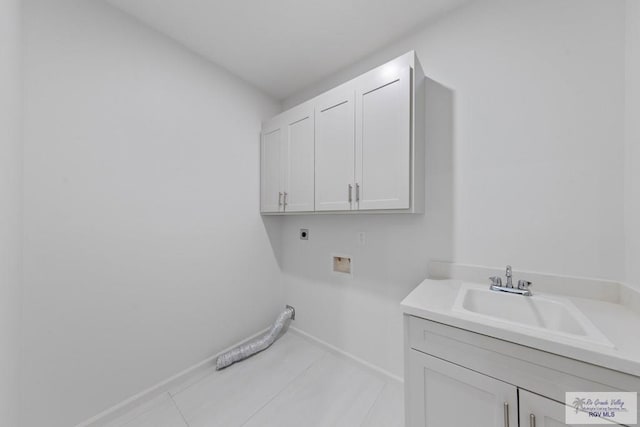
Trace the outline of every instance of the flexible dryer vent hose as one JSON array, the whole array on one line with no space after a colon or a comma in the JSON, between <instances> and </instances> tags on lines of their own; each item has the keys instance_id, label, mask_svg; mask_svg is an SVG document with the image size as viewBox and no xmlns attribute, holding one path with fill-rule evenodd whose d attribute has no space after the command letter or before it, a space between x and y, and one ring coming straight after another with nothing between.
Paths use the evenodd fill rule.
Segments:
<instances>
[{"instance_id":1,"label":"flexible dryer vent hose","mask_svg":"<svg viewBox=\"0 0 640 427\"><path fill-rule=\"evenodd\" d=\"M246 343L240 345L219 356L216 360L216 370L222 369L247 358L270 347L281 335L290 321L295 319L295 309L287 305L284 311L278 317L274 323L266 333Z\"/></svg>"}]
</instances>

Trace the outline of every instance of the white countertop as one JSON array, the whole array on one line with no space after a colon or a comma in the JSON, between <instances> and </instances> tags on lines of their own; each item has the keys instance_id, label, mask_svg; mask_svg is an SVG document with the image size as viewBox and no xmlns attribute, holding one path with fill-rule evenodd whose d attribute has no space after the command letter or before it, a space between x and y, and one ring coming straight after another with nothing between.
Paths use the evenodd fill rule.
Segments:
<instances>
[{"instance_id":1,"label":"white countertop","mask_svg":"<svg viewBox=\"0 0 640 427\"><path fill-rule=\"evenodd\" d=\"M403 311L407 314L548 352L637 376L640 376L640 311L635 304L625 304L625 299L637 300L637 294L630 296L629 292L636 292L625 289L620 298L623 304L610 300L587 298L569 295L566 291L559 295L548 292L535 292L533 297L514 295L508 296L514 298L535 298L539 296L569 300L608 340L611 345L603 345L571 338L547 331L534 330L514 323L472 314L468 315L455 308L455 303L461 287L487 289L489 285L453 279L437 280L426 279L402 301Z\"/></svg>"}]
</instances>

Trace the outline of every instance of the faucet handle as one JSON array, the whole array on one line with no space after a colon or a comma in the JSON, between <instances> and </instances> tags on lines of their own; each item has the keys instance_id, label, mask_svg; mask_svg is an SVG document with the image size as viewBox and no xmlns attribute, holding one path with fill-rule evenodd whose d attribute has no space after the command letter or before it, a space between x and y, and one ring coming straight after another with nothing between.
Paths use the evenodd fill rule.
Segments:
<instances>
[{"instance_id":1,"label":"faucet handle","mask_svg":"<svg viewBox=\"0 0 640 427\"><path fill-rule=\"evenodd\" d=\"M493 277L490 277L492 287L493 286L502 286L502 281L501 277L496 276L491 276Z\"/></svg>"},{"instance_id":2,"label":"faucet handle","mask_svg":"<svg viewBox=\"0 0 640 427\"><path fill-rule=\"evenodd\" d=\"M529 288L532 284L532 282L525 280L519 280L518 283L518 289L524 290L528 290Z\"/></svg>"}]
</instances>

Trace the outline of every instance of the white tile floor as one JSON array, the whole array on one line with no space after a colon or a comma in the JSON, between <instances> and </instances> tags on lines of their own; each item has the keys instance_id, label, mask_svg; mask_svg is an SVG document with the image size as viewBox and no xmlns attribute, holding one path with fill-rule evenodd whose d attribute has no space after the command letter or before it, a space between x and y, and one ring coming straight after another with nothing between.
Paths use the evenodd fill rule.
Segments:
<instances>
[{"instance_id":1,"label":"white tile floor","mask_svg":"<svg viewBox=\"0 0 640 427\"><path fill-rule=\"evenodd\" d=\"M187 382L131 411L108 425L112 427L224 427L245 426L249 427L290 426L400 427L404 425L402 384L389 380L348 359L329 351L293 332L288 332L268 350L219 372L212 370Z\"/></svg>"}]
</instances>

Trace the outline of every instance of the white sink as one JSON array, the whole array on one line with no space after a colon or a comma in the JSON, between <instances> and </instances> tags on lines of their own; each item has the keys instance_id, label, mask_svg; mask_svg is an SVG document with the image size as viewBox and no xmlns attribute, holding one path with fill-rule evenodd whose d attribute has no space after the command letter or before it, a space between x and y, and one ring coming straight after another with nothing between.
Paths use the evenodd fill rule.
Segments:
<instances>
[{"instance_id":1,"label":"white sink","mask_svg":"<svg viewBox=\"0 0 640 427\"><path fill-rule=\"evenodd\" d=\"M463 285L460 289L452 310L470 317L474 317L514 328L525 328L543 335L549 333L571 339L588 342L614 348L612 344L575 306L572 302L561 297L546 295L523 296Z\"/></svg>"}]
</instances>

